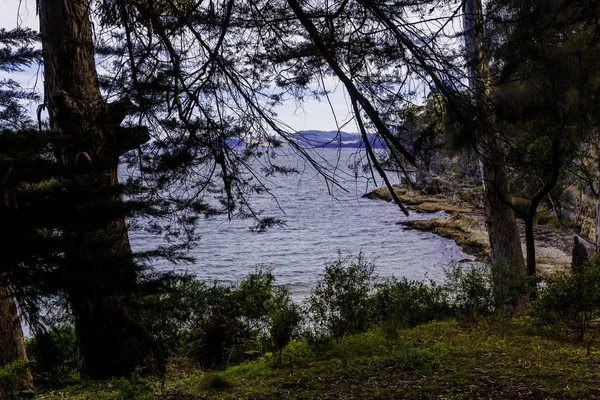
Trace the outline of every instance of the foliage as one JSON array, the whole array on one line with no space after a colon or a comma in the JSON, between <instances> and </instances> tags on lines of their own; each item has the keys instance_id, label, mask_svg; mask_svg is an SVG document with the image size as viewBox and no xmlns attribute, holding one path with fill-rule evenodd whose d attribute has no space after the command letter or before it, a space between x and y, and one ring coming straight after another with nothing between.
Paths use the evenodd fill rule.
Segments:
<instances>
[{"instance_id":1,"label":"foliage","mask_svg":"<svg viewBox=\"0 0 600 400\"><path fill-rule=\"evenodd\" d=\"M140 376L140 370L135 370L128 379L123 377L117 379L113 379L112 383L118 391L118 393L114 400L144 400L152 398L154 393L154 385L149 381Z\"/></svg>"},{"instance_id":2,"label":"foliage","mask_svg":"<svg viewBox=\"0 0 600 400\"><path fill-rule=\"evenodd\" d=\"M0 398L5 399L16 399L19 393L23 388L23 383L26 379L26 377L29 372L30 364L28 361L18 360L0 369Z\"/></svg>"},{"instance_id":3,"label":"foliage","mask_svg":"<svg viewBox=\"0 0 600 400\"><path fill-rule=\"evenodd\" d=\"M243 353L254 338L241 310L241 306L234 297L235 288L228 286L215 285L200 285L195 288L201 290L193 296L202 300L192 305L193 316L191 320L187 321L188 327L181 332L181 341L177 353L194 360L204 368L221 368L232 363L237 363L243 359Z\"/></svg>"},{"instance_id":4,"label":"foliage","mask_svg":"<svg viewBox=\"0 0 600 400\"><path fill-rule=\"evenodd\" d=\"M392 335L400 328L409 328L435 320L439 320L452 315L453 311L448 299L448 293L446 288L437 284L433 281L427 282L409 280L402 278L401 280L391 279L377 286L377 290L370 299L370 306L371 318Z\"/></svg>"},{"instance_id":5,"label":"foliage","mask_svg":"<svg viewBox=\"0 0 600 400\"><path fill-rule=\"evenodd\" d=\"M162 345L169 357L183 357L192 360L205 368L221 368L241 362L249 357L246 352L255 353L259 350L281 350L297 333L301 318L299 307L291 299L288 288L274 286L274 276L270 271L259 269L235 285L208 284L196 280L189 276L180 277L172 282L167 290L162 294L145 297L146 306L154 311L148 315L148 322L155 337Z\"/></svg>"},{"instance_id":6,"label":"foliage","mask_svg":"<svg viewBox=\"0 0 600 400\"><path fill-rule=\"evenodd\" d=\"M496 264L493 268L489 268L489 274L490 284L492 288L493 304L495 313L497 317L508 318L512 317L523 303L524 299L535 290L537 283L537 276L523 276L518 280L514 280L514 267L504 264Z\"/></svg>"},{"instance_id":7,"label":"foliage","mask_svg":"<svg viewBox=\"0 0 600 400\"><path fill-rule=\"evenodd\" d=\"M175 355L182 345L184 337L194 324L197 319L201 317L207 308L207 298L211 288L203 282L199 281L188 275L175 277L168 283L163 293L148 295L143 298L144 307L150 311L147 316L147 324L152 334L161 345L167 356Z\"/></svg>"},{"instance_id":8,"label":"foliage","mask_svg":"<svg viewBox=\"0 0 600 400\"><path fill-rule=\"evenodd\" d=\"M73 327L69 326L56 326L45 332L36 335L32 338L26 341L26 345L28 357L32 362L31 368L35 384L50 388L56 388L61 387L67 384L71 384L77 380L77 351L75 333Z\"/></svg>"},{"instance_id":9,"label":"foliage","mask_svg":"<svg viewBox=\"0 0 600 400\"><path fill-rule=\"evenodd\" d=\"M515 210L526 221L529 274L535 274L535 245L533 235L533 220L541 203L560 180L568 185L567 170L575 168L579 179L593 177L585 160L590 160L597 142L594 137L600 122L597 118L598 101L596 94L600 86L600 69L596 19L597 5L584 0L573 0L566 3L559 0L538 1L534 0L496 0L488 2L488 31L494 80L493 98L498 131L503 140L505 151L505 161L511 165L514 187L522 198ZM588 184L594 185L597 177ZM593 170L598 171L594 161Z\"/></svg>"},{"instance_id":10,"label":"foliage","mask_svg":"<svg viewBox=\"0 0 600 400\"><path fill-rule=\"evenodd\" d=\"M517 281L512 279L513 269L509 266L500 264L492 268L486 264L472 265L465 267L452 263L445 271L445 278L444 287L457 316L476 323L482 316L492 316L506 318L512 317L523 298L531 288L533 284L528 277L524 277Z\"/></svg>"},{"instance_id":11,"label":"foliage","mask_svg":"<svg viewBox=\"0 0 600 400\"><path fill-rule=\"evenodd\" d=\"M269 321L268 328L268 337L269 347L279 352L279 361L282 362L282 351L294 337L299 336L299 327L302 320L302 316L300 306L293 302L289 289L285 287L274 288L272 297L266 304Z\"/></svg>"},{"instance_id":12,"label":"foliage","mask_svg":"<svg viewBox=\"0 0 600 400\"><path fill-rule=\"evenodd\" d=\"M491 277L491 272L489 266L478 266L474 265L464 268L457 264L451 264L445 271L445 286L450 293L450 297L457 311L458 315L472 321L476 321L482 316L489 315L494 307L493 285Z\"/></svg>"},{"instance_id":13,"label":"foliage","mask_svg":"<svg viewBox=\"0 0 600 400\"><path fill-rule=\"evenodd\" d=\"M0 71L11 72L19 72L39 61L41 52L33 47L38 41L37 33L29 29L17 28L10 31L0 27ZM0 82L0 128L21 129L31 125L31 120L25 108L20 104L20 100L27 100L31 101L38 100L38 96L35 92L22 90L19 86L18 83L11 79L2 79Z\"/></svg>"},{"instance_id":14,"label":"foliage","mask_svg":"<svg viewBox=\"0 0 600 400\"><path fill-rule=\"evenodd\" d=\"M340 253L338 260L326 266L324 274L313 289L307 303L307 309L310 314L311 322L317 336L329 335L337 341L345 335L363 332L368 328L370 322L368 318L368 300L374 288L376 282L375 267L373 263L367 261L361 252L356 258L350 256L342 257Z\"/></svg>"},{"instance_id":15,"label":"foliage","mask_svg":"<svg viewBox=\"0 0 600 400\"><path fill-rule=\"evenodd\" d=\"M541 291L539 300L536 305L535 313L542 323L560 327L567 332L574 332L576 341L583 341L586 332L590 326L591 321L600 317L600 263L597 258L592 265L579 273L559 275L547 280L545 286Z\"/></svg>"}]
</instances>

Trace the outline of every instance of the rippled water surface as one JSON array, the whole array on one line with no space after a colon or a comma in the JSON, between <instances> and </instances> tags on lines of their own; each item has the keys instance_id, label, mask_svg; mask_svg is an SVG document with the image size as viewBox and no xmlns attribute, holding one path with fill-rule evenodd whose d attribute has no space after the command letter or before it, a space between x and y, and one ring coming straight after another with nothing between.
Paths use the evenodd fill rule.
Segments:
<instances>
[{"instance_id":1,"label":"rippled water surface","mask_svg":"<svg viewBox=\"0 0 600 400\"><path fill-rule=\"evenodd\" d=\"M338 252L356 255L360 251L377 265L379 275L421 279L426 276L439 281L443 276L442 268L452 260L456 261L468 258L453 241L425 232L404 229L398 222L408 219L422 219L440 215L413 213L405 218L396 205L382 201L363 199L361 195L377 187L373 181L365 176L356 176L348 166L356 160L356 149L323 149L320 155L332 166L337 166L336 174L346 191L332 186L296 155L278 154L277 163L298 169L300 174L270 177L266 183L273 196L266 193L254 196L252 200L256 209L264 210L263 215L284 219L286 225L272 228L263 234L250 231L252 220L229 220L225 217L202 219L198 228L202 238L191 254L198 260L193 264L184 265L158 264L161 269L185 270L206 281L233 282L238 281L259 266L272 268L278 283L289 287L297 298L305 297L324 269L325 264L336 260ZM135 251L150 248L157 244L157 238L140 232L132 232L131 239Z\"/></svg>"}]
</instances>

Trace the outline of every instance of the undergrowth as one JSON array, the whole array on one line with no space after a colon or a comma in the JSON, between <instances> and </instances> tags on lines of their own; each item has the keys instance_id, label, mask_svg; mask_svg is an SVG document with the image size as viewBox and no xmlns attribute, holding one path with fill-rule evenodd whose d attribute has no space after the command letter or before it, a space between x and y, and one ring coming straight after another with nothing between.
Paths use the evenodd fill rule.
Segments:
<instances>
[{"instance_id":1,"label":"undergrowth","mask_svg":"<svg viewBox=\"0 0 600 400\"><path fill-rule=\"evenodd\" d=\"M342 257L327 267L320 281L305 304L295 304L288 289L274 286L274 278L270 271L258 271L234 286L207 285L185 277L167 297L147 299L158 311L148 320L170 361L166 376L158 377L137 370L131 377L101 382L82 381L76 377L74 362L75 354L73 331L63 327L30 341L31 367L38 386L39 398L124 400L218 398L229 399L332 398L593 398L600 395L600 361L593 319L600 315L600 265L596 262L580 274L560 276L544 284L530 316L514 316L515 305L531 287L529 282L508 283L501 270L490 271L488 266L448 267L445 283L376 278L374 266L361 256L355 259ZM18 383L17 373L22 368L0 370L0 381Z\"/></svg>"}]
</instances>

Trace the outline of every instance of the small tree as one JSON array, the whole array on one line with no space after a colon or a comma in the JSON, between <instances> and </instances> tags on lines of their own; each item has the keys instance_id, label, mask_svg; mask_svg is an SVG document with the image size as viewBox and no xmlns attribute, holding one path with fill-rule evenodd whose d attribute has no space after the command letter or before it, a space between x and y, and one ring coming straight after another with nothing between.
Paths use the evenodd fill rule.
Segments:
<instances>
[{"instance_id":1,"label":"small tree","mask_svg":"<svg viewBox=\"0 0 600 400\"><path fill-rule=\"evenodd\" d=\"M291 299L291 293L289 289L285 287L280 286L273 289L272 298L268 301L267 306L269 322L268 325L268 337L270 342L273 347L279 354L279 362L281 365L282 359L282 352L284 348L298 332L299 325L302 320L301 308Z\"/></svg>"}]
</instances>

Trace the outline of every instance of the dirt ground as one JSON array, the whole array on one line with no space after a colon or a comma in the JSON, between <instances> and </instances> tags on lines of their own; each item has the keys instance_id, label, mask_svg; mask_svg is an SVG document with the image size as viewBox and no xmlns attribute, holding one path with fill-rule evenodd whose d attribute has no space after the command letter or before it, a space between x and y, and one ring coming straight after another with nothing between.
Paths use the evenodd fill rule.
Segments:
<instances>
[{"instance_id":1,"label":"dirt ground","mask_svg":"<svg viewBox=\"0 0 600 400\"><path fill-rule=\"evenodd\" d=\"M462 248L465 253L475 256L477 260L484 261L488 259L490 252L489 243L485 226L483 210L462 200L456 193L429 195L417 191L406 186L395 185L394 190L402 202L410 209L425 212L445 211L451 215L446 218L435 218L427 220L413 220L400 223L410 229L415 229L432 232L441 236L453 239ZM570 269L574 239L572 233L546 225L535 225L536 262L537 270L540 275L547 276ZM390 201L391 195L387 188L379 188L365 195L365 197ZM525 258L524 225L522 221L518 221L523 250Z\"/></svg>"}]
</instances>

